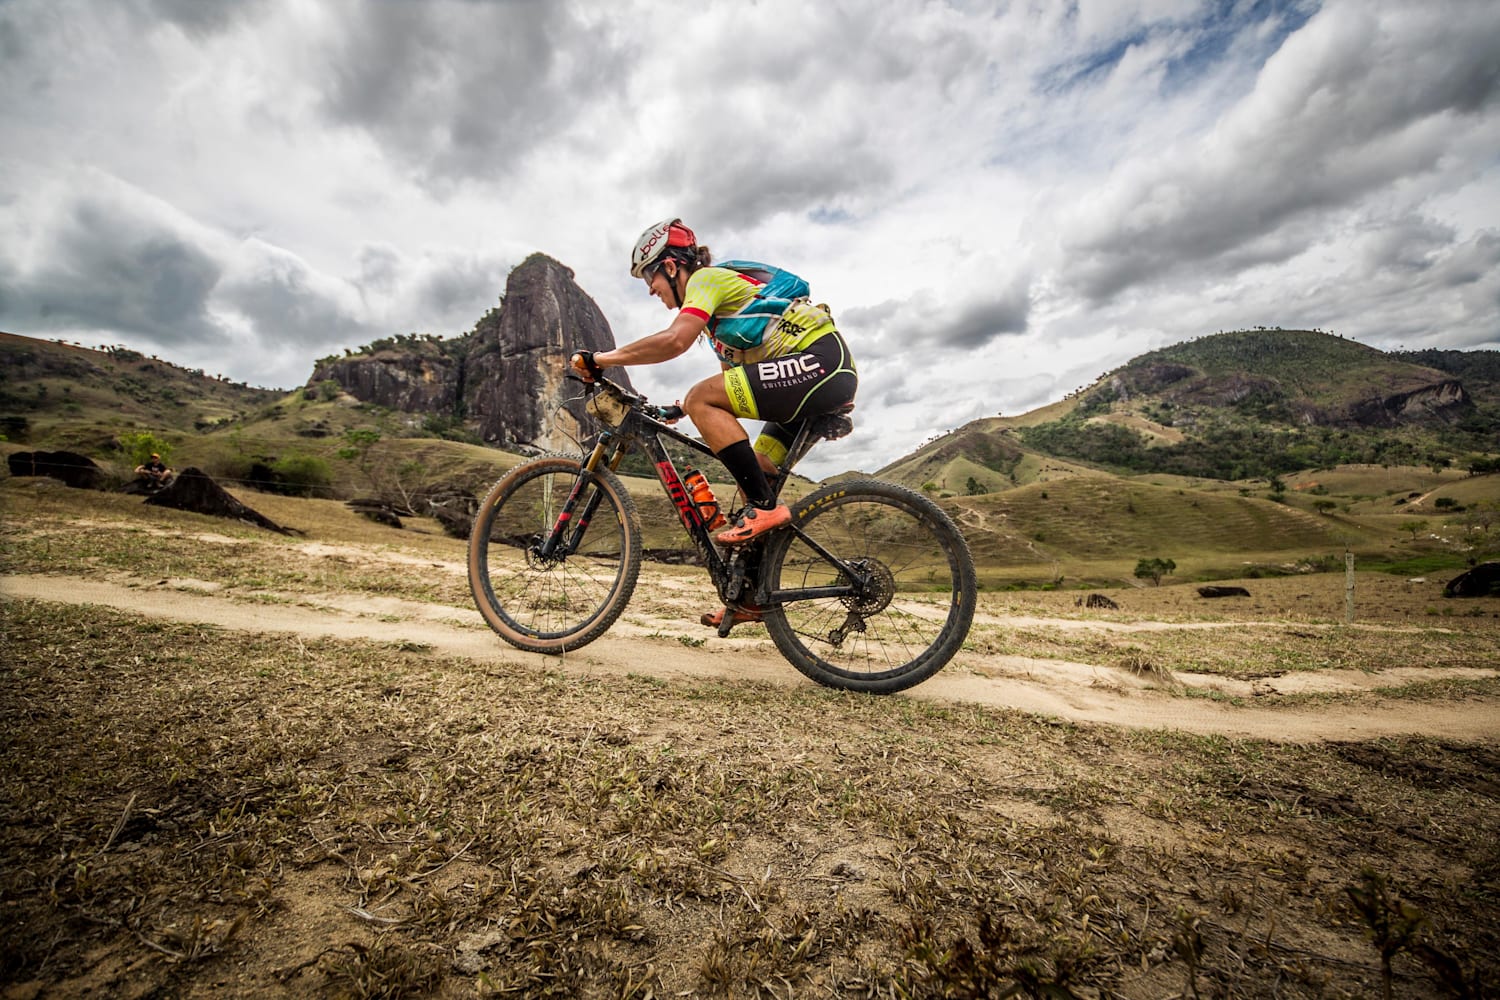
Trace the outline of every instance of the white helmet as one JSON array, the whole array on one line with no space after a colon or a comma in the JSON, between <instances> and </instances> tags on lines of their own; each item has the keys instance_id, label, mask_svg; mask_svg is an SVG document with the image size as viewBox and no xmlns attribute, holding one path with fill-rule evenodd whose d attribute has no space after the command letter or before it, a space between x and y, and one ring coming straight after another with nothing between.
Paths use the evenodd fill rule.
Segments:
<instances>
[{"instance_id":1,"label":"white helmet","mask_svg":"<svg viewBox=\"0 0 1500 1000\"><path fill-rule=\"evenodd\" d=\"M647 228L636 241L631 258L631 273L633 277L644 278L646 269L663 255L669 247L696 247L697 243L694 233L676 218L661 221Z\"/></svg>"}]
</instances>

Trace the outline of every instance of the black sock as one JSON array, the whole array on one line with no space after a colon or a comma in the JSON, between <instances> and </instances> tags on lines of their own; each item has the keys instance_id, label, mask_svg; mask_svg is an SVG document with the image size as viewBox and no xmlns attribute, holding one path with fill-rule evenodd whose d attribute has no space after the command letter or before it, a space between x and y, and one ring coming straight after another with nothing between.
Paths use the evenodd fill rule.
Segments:
<instances>
[{"instance_id":1,"label":"black sock","mask_svg":"<svg viewBox=\"0 0 1500 1000\"><path fill-rule=\"evenodd\" d=\"M776 506L776 499L750 443L746 438L715 453L718 458L734 478L751 504L762 509L769 509Z\"/></svg>"}]
</instances>

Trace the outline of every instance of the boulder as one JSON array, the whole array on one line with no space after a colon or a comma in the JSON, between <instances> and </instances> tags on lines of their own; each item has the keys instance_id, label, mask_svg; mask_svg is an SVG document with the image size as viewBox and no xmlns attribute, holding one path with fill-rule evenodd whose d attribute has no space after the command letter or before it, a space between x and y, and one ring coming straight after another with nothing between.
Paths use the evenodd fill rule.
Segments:
<instances>
[{"instance_id":1,"label":"boulder","mask_svg":"<svg viewBox=\"0 0 1500 1000\"><path fill-rule=\"evenodd\" d=\"M1114 600L1103 594L1097 593L1089 593L1086 598L1079 598L1074 605L1092 609L1105 609L1116 610L1120 607Z\"/></svg>"},{"instance_id":2,"label":"boulder","mask_svg":"<svg viewBox=\"0 0 1500 1000\"><path fill-rule=\"evenodd\" d=\"M35 451L12 453L7 459L11 476L44 476L61 480L70 487L86 489L102 489L105 482L104 471L87 456L65 451Z\"/></svg>"},{"instance_id":3,"label":"boulder","mask_svg":"<svg viewBox=\"0 0 1500 1000\"><path fill-rule=\"evenodd\" d=\"M1205 598L1242 597L1250 597L1249 591L1245 588L1237 586L1205 585L1197 588L1198 595Z\"/></svg>"},{"instance_id":4,"label":"boulder","mask_svg":"<svg viewBox=\"0 0 1500 1000\"><path fill-rule=\"evenodd\" d=\"M146 499L145 503L242 521L283 534L294 534L294 529L284 528L243 504L225 491L210 477L197 467L190 467L181 471L170 485Z\"/></svg>"},{"instance_id":5,"label":"boulder","mask_svg":"<svg viewBox=\"0 0 1500 1000\"><path fill-rule=\"evenodd\" d=\"M1500 562L1485 562L1477 565L1451 580L1445 585L1443 593L1445 597L1500 597Z\"/></svg>"}]
</instances>

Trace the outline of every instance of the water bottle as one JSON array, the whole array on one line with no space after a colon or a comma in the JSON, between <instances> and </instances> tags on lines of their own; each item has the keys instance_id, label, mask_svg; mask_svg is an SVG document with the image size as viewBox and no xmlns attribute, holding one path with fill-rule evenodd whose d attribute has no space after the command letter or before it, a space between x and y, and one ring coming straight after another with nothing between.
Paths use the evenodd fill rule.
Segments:
<instances>
[{"instance_id":1,"label":"water bottle","mask_svg":"<svg viewBox=\"0 0 1500 1000\"><path fill-rule=\"evenodd\" d=\"M705 476L697 469L688 469L684 477L684 483L706 527L711 530L719 527L727 522Z\"/></svg>"}]
</instances>

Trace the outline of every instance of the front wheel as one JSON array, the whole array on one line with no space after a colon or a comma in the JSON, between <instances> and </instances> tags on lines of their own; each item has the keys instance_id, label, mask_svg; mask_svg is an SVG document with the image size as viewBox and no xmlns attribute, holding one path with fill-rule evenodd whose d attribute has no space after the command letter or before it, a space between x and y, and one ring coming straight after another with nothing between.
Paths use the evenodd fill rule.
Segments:
<instances>
[{"instance_id":1,"label":"front wheel","mask_svg":"<svg viewBox=\"0 0 1500 1000\"><path fill-rule=\"evenodd\" d=\"M477 512L469 539L468 576L477 607L495 632L512 645L531 652L557 654L576 649L598 638L613 624L632 596L640 568L640 531L634 502L616 475L604 468L589 473L576 458L546 457L517 466L492 488Z\"/></svg>"},{"instance_id":2,"label":"front wheel","mask_svg":"<svg viewBox=\"0 0 1500 1000\"><path fill-rule=\"evenodd\" d=\"M793 504L794 528L778 532L768 543L763 579L770 592L765 624L779 651L800 671L821 685L870 693L892 693L916 685L941 669L958 650L968 634L976 604L976 576L968 546L952 520L935 503L905 488L874 480L834 483Z\"/></svg>"}]
</instances>

